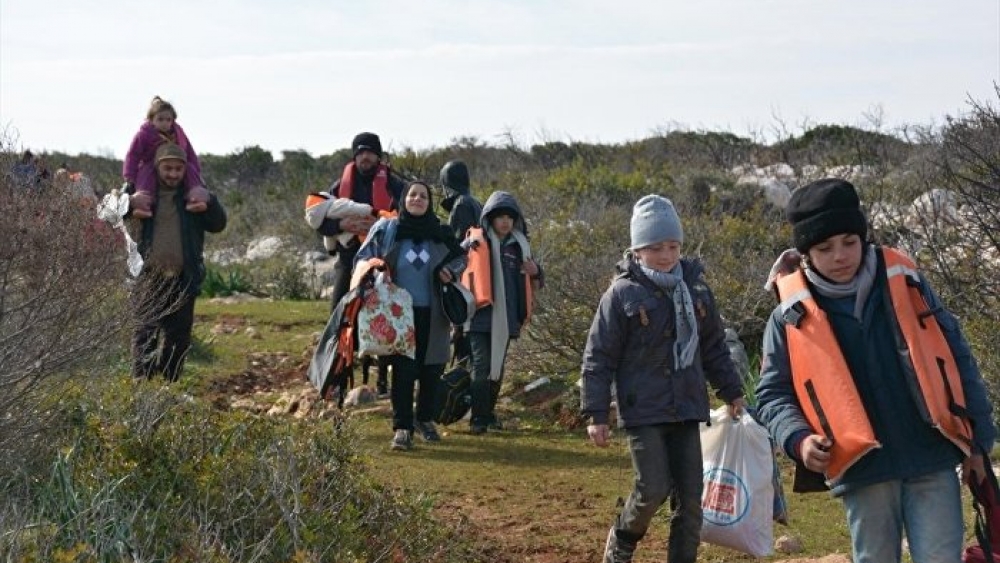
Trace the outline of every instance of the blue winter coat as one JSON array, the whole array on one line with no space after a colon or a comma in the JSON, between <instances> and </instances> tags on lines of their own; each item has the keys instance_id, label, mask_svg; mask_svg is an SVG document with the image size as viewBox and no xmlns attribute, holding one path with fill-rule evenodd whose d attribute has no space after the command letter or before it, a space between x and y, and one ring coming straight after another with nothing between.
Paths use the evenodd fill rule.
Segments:
<instances>
[{"instance_id":1,"label":"blue winter coat","mask_svg":"<svg viewBox=\"0 0 1000 563\"><path fill-rule=\"evenodd\" d=\"M894 314L886 302L885 295L888 290L883 262L879 267L860 322L853 315L854 298L831 299L812 291L819 306L827 313L876 436L883 446L868 453L846 471L832 486L833 494L838 496L857 488L884 481L911 478L954 467L961 461L961 452L941 434L922 419L913 400L898 356L889 315ZM761 375L757 388L759 418L790 457L797 459L796 445L804 436L813 433L803 415L793 388L785 328L786 322L779 307L773 312L765 329ZM996 435L986 391L973 356L954 316L945 309L922 275L919 288L941 327L958 366L977 445L990 450Z\"/></svg>"},{"instance_id":2,"label":"blue winter coat","mask_svg":"<svg viewBox=\"0 0 1000 563\"><path fill-rule=\"evenodd\" d=\"M698 323L699 343L695 362L690 367L677 371L673 370L673 348L675 340L675 313L672 299L644 275L636 262L627 258L617 265L619 273L601 299L588 335L581 371L582 384L581 411L592 418L594 424L608 424L613 384L616 390L619 426L627 427L688 421L708 421L709 406L706 379L716 391L716 396L728 404L743 395L741 379L731 360L725 340L724 327L711 291L702 278L703 268L697 260L682 259L683 277L691 294ZM645 323L639 307L645 310Z\"/></svg>"}]
</instances>

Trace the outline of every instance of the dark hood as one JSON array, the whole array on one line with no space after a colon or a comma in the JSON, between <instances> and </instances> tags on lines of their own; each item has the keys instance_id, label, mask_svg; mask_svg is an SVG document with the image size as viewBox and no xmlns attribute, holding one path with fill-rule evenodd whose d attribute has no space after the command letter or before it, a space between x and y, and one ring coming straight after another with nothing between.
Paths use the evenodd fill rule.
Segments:
<instances>
[{"instance_id":1,"label":"dark hood","mask_svg":"<svg viewBox=\"0 0 1000 563\"><path fill-rule=\"evenodd\" d=\"M484 205L480 217L480 224L485 229L489 224L488 216L493 212L502 209L507 209L512 211L515 216L514 224L516 229L527 235L527 228L520 208L515 198L510 193L503 191L496 191L491 194Z\"/></svg>"},{"instance_id":2,"label":"dark hood","mask_svg":"<svg viewBox=\"0 0 1000 563\"><path fill-rule=\"evenodd\" d=\"M453 160L445 164L440 171L440 182L449 197L460 195L468 195L470 192L470 176L468 168L466 164L459 160Z\"/></svg>"}]
</instances>

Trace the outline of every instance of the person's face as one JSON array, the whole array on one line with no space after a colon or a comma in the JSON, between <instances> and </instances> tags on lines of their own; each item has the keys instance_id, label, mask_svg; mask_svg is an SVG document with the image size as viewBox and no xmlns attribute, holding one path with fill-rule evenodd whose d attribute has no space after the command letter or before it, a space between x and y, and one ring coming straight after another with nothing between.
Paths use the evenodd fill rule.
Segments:
<instances>
[{"instance_id":1,"label":"person's face","mask_svg":"<svg viewBox=\"0 0 1000 563\"><path fill-rule=\"evenodd\" d=\"M848 283L854 278L861 265L864 246L860 236L856 234L840 234L831 237L811 247L807 253L810 265L814 269L824 277L836 283Z\"/></svg>"},{"instance_id":2,"label":"person's face","mask_svg":"<svg viewBox=\"0 0 1000 563\"><path fill-rule=\"evenodd\" d=\"M157 166L158 175L165 186L175 188L179 186L183 180L185 174L186 166L184 162L178 159L167 159L160 162Z\"/></svg>"},{"instance_id":3,"label":"person's face","mask_svg":"<svg viewBox=\"0 0 1000 563\"><path fill-rule=\"evenodd\" d=\"M358 169L365 173L371 172L378 165L379 159L378 155L374 152L369 150L363 150L354 157L355 163Z\"/></svg>"},{"instance_id":4,"label":"person's face","mask_svg":"<svg viewBox=\"0 0 1000 563\"><path fill-rule=\"evenodd\" d=\"M427 212L429 205L429 194L427 186L420 184L414 184L409 189L406 195L404 204L407 211L414 216L422 216Z\"/></svg>"},{"instance_id":5,"label":"person's face","mask_svg":"<svg viewBox=\"0 0 1000 563\"><path fill-rule=\"evenodd\" d=\"M651 269L662 272L668 272L672 270L680 260L682 246L680 242L667 240L635 250L635 252L642 264Z\"/></svg>"},{"instance_id":6,"label":"person's face","mask_svg":"<svg viewBox=\"0 0 1000 563\"><path fill-rule=\"evenodd\" d=\"M164 110L157 113L153 116L152 122L157 129L159 131L163 133L169 133L174 122L174 117L172 112Z\"/></svg>"},{"instance_id":7,"label":"person's face","mask_svg":"<svg viewBox=\"0 0 1000 563\"><path fill-rule=\"evenodd\" d=\"M497 236L501 238L505 237L512 232L514 225L514 217L507 213L501 213L494 216L491 220L491 225L492 229Z\"/></svg>"}]
</instances>

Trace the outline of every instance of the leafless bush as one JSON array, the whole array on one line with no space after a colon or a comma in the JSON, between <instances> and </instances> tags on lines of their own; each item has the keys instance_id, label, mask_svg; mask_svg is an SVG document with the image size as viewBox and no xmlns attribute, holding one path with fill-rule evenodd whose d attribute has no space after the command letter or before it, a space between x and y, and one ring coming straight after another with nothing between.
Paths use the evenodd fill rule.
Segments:
<instances>
[{"instance_id":1,"label":"leafless bush","mask_svg":"<svg viewBox=\"0 0 1000 563\"><path fill-rule=\"evenodd\" d=\"M0 286L0 458L0 474L25 462L25 458L39 454L39 433L48 428L50 408L59 401L60 384L99 373L119 349L121 330L128 322L124 310L125 294L124 244L105 224L97 222L93 207L65 193L57 193L44 183L32 188L24 188L5 173L0 176ZM11 170L12 161L0 162L3 171Z\"/></svg>"}]
</instances>

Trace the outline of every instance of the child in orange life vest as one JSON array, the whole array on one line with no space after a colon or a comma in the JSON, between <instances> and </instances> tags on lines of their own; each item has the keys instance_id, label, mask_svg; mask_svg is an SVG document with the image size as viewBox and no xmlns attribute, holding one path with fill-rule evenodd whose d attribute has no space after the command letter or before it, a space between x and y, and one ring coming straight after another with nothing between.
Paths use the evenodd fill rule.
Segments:
<instances>
[{"instance_id":1,"label":"child in orange life vest","mask_svg":"<svg viewBox=\"0 0 1000 563\"><path fill-rule=\"evenodd\" d=\"M543 270L531 257L523 216L515 198L507 192L497 191L489 197L480 215L482 230L472 229L464 245L470 249L470 264L463 276L463 283L473 291L481 305L485 299L490 303L480 307L469 323L467 333L471 351L472 399L470 429L473 434L484 434L489 427L500 430L501 426L495 414L495 408L500 391L506 354L510 339L517 338L523 325L529 319L532 306L532 291L543 284Z\"/></svg>"},{"instance_id":2,"label":"child in orange life vest","mask_svg":"<svg viewBox=\"0 0 1000 563\"><path fill-rule=\"evenodd\" d=\"M184 150L187 156L186 163L185 183L188 187L185 196L187 210L194 213L206 211L210 195L204 187L198 158L184 131L176 121L177 115L173 105L155 96L147 112L147 118L133 138L123 164L124 190L130 194L134 186L136 193L145 195L133 200L137 206L133 211L133 215L138 218L150 218L157 198L157 178L154 159L157 148L164 143L174 143Z\"/></svg>"},{"instance_id":3,"label":"child in orange life vest","mask_svg":"<svg viewBox=\"0 0 1000 563\"><path fill-rule=\"evenodd\" d=\"M634 205L630 223L631 248L616 268L617 275L601 298L587 338L581 369L581 412L590 418L587 433L597 447L609 446L609 413L615 389L619 425L626 434L635 472L635 487L607 535L604 563L630 563L639 541L644 537L659 507L670 497L672 509L667 560L673 563L695 563L702 524L703 467L699 423L709 420L708 380L719 398L729 404L729 414L735 418L744 408L742 384L727 347L724 326L712 293L702 277L703 268L698 260L682 257L683 228L672 202L658 195L646 195Z\"/></svg>"},{"instance_id":4,"label":"child in orange life vest","mask_svg":"<svg viewBox=\"0 0 1000 563\"><path fill-rule=\"evenodd\" d=\"M985 470L983 453L992 448L996 435L986 391L977 366L955 317L942 306L936 294L909 257L900 251L866 243L867 226L854 185L839 179L823 179L794 191L785 212L793 228L794 246L776 261L767 286L776 289L780 300L765 328L761 374L757 389L759 418L788 455L809 470L821 473L846 509L855 563L899 563L903 535L907 536L913 562L959 562L964 538L960 485L954 468L961 463L963 478L981 480Z\"/></svg>"}]
</instances>

